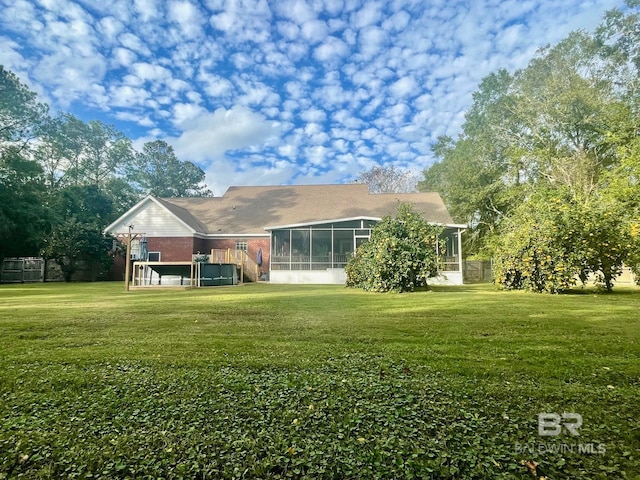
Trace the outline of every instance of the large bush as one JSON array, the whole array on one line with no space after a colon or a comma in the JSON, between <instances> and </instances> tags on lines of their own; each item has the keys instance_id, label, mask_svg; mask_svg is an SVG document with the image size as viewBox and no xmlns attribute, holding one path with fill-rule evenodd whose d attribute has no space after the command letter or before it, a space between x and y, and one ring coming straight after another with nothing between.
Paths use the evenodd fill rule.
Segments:
<instances>
[{"instance_id":1,"label":"large bush","mask_svg":"<svg viewBox=\"0 0 640 480\"><path fill-rule=\"evenodd\" d=\"M443 228L428 224L420 214L415 212L410 204L400 204L396 218L388 216L373 228L370 240L359 247L346 266L347 286L361 288L365 290L378 292L395 291L399 292L412 291L417 286L426 286L428 278L438 275L438 252L444 254L444 245L440 237Z\"/></svg>"},{"instance_id":2,"label":"large bush","mask_svg":"<svg viewBox=\"0 0 640 480\"><path fill-rule=\"evenodd\" d=\"M629 226L629 230L630 250L628 262L635 276L635 281L638 286L640 286L640 221L632 221Z\"/></svg>"},{"instance_id":3,"label":"large bush","mask_svg":"<svg viewBox=\"0 0 640 480\"><path fill-rule=\"evenodd\" d=\"M569 225L574 223L571 218L572 209L559 198L545 200L531 200L518 208L514 215L505 221L500 233L494 258L494 277L496 284L505 289L523 289L538 292L558 293L574 286L581 271L575 247L581 234Z\"/></svg>"},{"instance_id":4,"label":"large bush","mask_svg":"<svg viewBox=\"0 0 640 480\"><path fill-rule=\"evenodd\" d=\"M630 230L619 207L615 204L601 200L587 202L575 200L568 192L557 190L538 193L517 208L514 214L504 222L497 242L494 259L494 281L503 289L522 289L538 292L558 293L568 289L579 281L586 282L589 275L594 275L596 283L609 291L613 288L615 278L621 273L624 262L628 260L633 241Z\"/></svg>"}]
</instances>

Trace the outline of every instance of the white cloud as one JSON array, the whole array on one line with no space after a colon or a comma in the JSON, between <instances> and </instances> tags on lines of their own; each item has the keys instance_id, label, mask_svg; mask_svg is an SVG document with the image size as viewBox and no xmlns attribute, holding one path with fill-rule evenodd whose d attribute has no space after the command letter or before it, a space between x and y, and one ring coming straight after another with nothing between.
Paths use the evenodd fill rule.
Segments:
<instances>
[{"instance_id":1,"label":"white cloud","mask_svg":"<svg viewBox=\"0 0 640 480\"><path fill-rule=\"evenodd\" d=\"M131 67L132 72L139 78L146 81L165 81L172 77L171 71L168 69L159 65L145 62L139 62L133 64Z\"/></svg>"},{"instance_id":2,"label":"white cloud","mask_svg":"<svg viewBox=\"0 0 640 480\"><path fill-rule=\"evenodd\" d=\"M126 32L119 36L118 40L120 41L121 45L141 55L146 56L150 56L151 52L147 46L141 41L139 37L129 32Z\"/></svg>"},{"instance_id":3,"label":"white cloud","mask_svg":"<svg viewBox=\"0 0 640 480\"><path fill-rule=\"evenodd\" d=\"M382 28L389 31L401 32L408 26L411 19L410 14L404 10L402 10L395 13L391 16L382 22Z\"/></svg>"},{"instance_id":4,"label":"white cloud","mask_svg":"<svg viewBox=\"0 0 640 480\"><path fill-rule=\"evenodd\" d=\"M351 21L352 26L356 29L361 29L365 27L377 24L380 20L382 15L380 3L368 1L364 3L363 7L358 11L352 14Z\"/></svg>"},{"instance_id":5,"label":"white cloud","mask_svg":"<svg viewBox=\"0 0 640 480\"><path fill-rule=\"evenodd\" d=\"M114 107L129 107L144 106L147 99L151 96L149 92L143 88L138 88L125 85L126 86L112 87L109 92L111 100L110 104Z\"/></svg>"},{"instance_id":6,"label":"white cloud","mask_svg":"<svg viewBox=\"0 0 640 480\"><path fill-rule=\"evenodd\" d=\"M116 17L108 16L102 18L98 23L98 29L101 33L101 37L106 44L112 44L116 41L117 37L125 28L122 22L115 18Z\"/></svg>"},{"instance_id":7,"label":"white cloud","mask_svg":"<svg viewBox=\"0 0 640 480\"><path fill-rule=\"evenodd\" d=\"M20 51L20 45L10 38L4 36L0 36L0 64L20 76L23 83L29 84L28 74L24 67L28 69L30 62L21 55Z\"/></svg>"},{"instance_id":8,"label":"white cloud","mask_svg":"<svg viewBox=\"0 0 640 480\"><path fill-rule=\"evenodd\" d=\"M343 41L335 37L330 36L319 46L314 50L314 57L321 62L327 62L333 60L338 60L342 57L345 57L349 51L348 45Z\"/></svg>"},{"instance_id":9,"label":"white cloud","mask_svg":"<svg viewBox=\"0 0 640 480\"><path fill-rule=\"evenodd\" d=\"M272 17L271 11L268 4L264 1L260 0L255 1L250 0L228 1L220 2L208 1L208 9L213 12L210 21L211 26L218 30L225 32L228 38L237 44L242 42L249 41L258 44L268 41L270 36L270 21Z\"/></svg>"},{"instance_id":10,"label":"white cloud","mask_svg":"<svg viewBox=\"0 0 640 480\"><path fill-rule=\"evenodd\" d=\"M300 32L299 26L292 22L287 21L285 22L277 22L276 27L279 34L289 41L296 40Z\"/></svg>"},{"instance_id":11,"label":"white cloud","mask_svg":"<svg viewBox=\"0 0 640 480\"><path fill-rule=\"evenodd\" d=\"M116 64L124 67L128 67L132 65L137 59L137 55L132 51L128 49L124 48L116 48L112 53L114 61L116 62Z\"/></svg>"},{"instance_id":12,"label":"white cloud","mask_svg":"<svg viewBox=\"0 0 640 480\"><path fill-rule=\"evenodd\" d=\"M123 121L136 123L144 127L150 128L155 126L157 124L151 120L148 116L140 116L134 113L128 112L117 112L115 115L116 118Z\"/></svg>"},{"instance_id":13,"label":"white cloud","mask_svg":"<svg viewBox=\"0 0 640 480\"><path fill-rule=\"evenodd\" d=\"M201 117L207 113L205 109L198 105L191 103L177 103L173 105L173 122L176 126L181 127L192 121L197 118Z\"/></svg>"},{"instance_id":14,"label":"white cloud","mask_svg":"<svg viewBox=\"0 0 640 480\"><path fill-rule=\"evenodd\" d=\"M413 77L403 77L398 80L389 87L390 91L394 98L403 98L413 96L419 91L417 83Z\"/></svg>"},{"instance_id":15,"label":"white cloud","mask_svg":"<svg viewBox=\"0 0 640 480\"><path fill-rule=\"evenodd\" d=\"M315 108L312 108L301 113L300 117L307 122L322 122L326 120L326 112L323 110Z\"/></svg>"},{"instance_id":16,"label":"white cloud","mask_svg":"<svg viewBox=\"0 0 640 480\"><path fill-rule=\"evenodd\" d=\"M220 108L213 112L200 112L199 114L181 123L182 134L173 141L176 151L185 159L202 162L207 162L219 157L228 151L241 149L262 144L272 137L279 135L279 125L269 121L263 116L244 107L239 106L231 109Z\"/></svg>"},{"instance_id":17,"label":"white cloud","mask_svg":"<svg viewBox=\"0 0 640 480\"><path fill-rule=\"evenodd\" d=\"M134 0L134 8L140 17L142 21L147 22L151 20L156 18L162 14L162 11L159 4L156 0Z\"/></svg>"},{"instance_id":18,"label":"white cloud","mask_svg":"<svg viewBox=\"0 0 640 480\"><path fill-rule=\"evenodd\" d=\"M202 71L197 75L197 80L202 83L204 91L209 97L224 97L233 90L233 84L227 79L217 75Z\"/></svg>"},{"instance_id":19,"label":"white cloud","mask_svg":"<svg viewBox=\"0 0 640 480\"><path fill-rule=\"evenodd\" d=\"M275 162L271 165L265 165L264 162L253 162L249 161L243 164L244 168L241 168L236 159L232 158L220 158L213 161L205 168L206 178L206 183L216 196L220 196L226 191L229 186L254 185L276 185L287 184L291 178L292 172L296 172L297 166L295 163L281 159Z\"/></svg>"},{"instance_id":20,"label":"white cloud","mask_svg":"<svg viewBox=\"0 0 640 480\"><path fill-rule=\"evenodd\" d=\"M316 14L310 6L303 0L280 0L277 4L278 13L284 17L300 25L316 18Z\"/></svg>"},{"instance_id":21,"label":"white cloud","mask_svg":"<svg viewBox=\"0 0 640 480\"><path fill-rule=\"evenodd\" d=\"M36 18L36 12L34 6L29 2L25 0L16 0L12 2L8 2L3 6L1 23L5 25L5 28L12 29L22 24L33 25L39 25L39 30L42 30L42 25Z\"/></svg>"},{"instance_id":22,"label":"white cloud","mask_svg":"<svg viewBox=\"0 0 640 480\"><path fill-rule=\"evenodd\" d=\"M312 44L318 43L325 39L328 33L328 29L327 24L320 20L309 20L302 25L301 30L301 36Z\"/></svg>"},{"instance_id":23,"label":"white cloud","mask_svg":"<svg viewBox=\"0 0 640 480\"><path fill-rule=\"evenodd\" d=\"M368 27L360 31L358 39L359 50L364 59L370 59L380 54L388 41L388 35L386 31L378 27Z\"/></svg>"},{"instance_id":24,"label":"white cloud","mask_svg":"<svg viewBox=\"0 0 640 480\"><path fill-rule=\"evenodd\" d=\"M202 34L202 25L204 16L198 7L189 1L183 0L178 1L173 1L169 3L168 16L170 20L177 23L180 27L180 33L190 39L197 38Z\"/></svg>"}]
</instances>

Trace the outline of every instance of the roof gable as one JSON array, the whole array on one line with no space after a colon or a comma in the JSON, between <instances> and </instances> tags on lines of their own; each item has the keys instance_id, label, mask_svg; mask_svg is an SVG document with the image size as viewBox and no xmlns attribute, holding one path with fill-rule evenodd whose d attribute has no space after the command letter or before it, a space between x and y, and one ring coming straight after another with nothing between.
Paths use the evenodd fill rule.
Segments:
<instances>
[{"instance_id":1,"label":"roof gable","mask_svg":"<svg viewBox=\"0 0 640 480\"><path fill-rule=\"evenodd\" d=\"M150 236L177 236L192 235L204 227L182 208L171 205L167 205L161 200L151 196L147 196L107 227L103 231L115 235L129 233L129 226L132 226L132 232L143 233Z\"/></svg>"}]
</instances>

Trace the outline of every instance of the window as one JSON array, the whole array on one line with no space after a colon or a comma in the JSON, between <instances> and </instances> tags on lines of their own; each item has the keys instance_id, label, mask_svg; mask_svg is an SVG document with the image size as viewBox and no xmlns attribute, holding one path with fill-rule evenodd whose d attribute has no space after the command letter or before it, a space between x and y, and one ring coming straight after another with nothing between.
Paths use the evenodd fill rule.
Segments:
<instances>
[{"instance_id":1,"label":"window","mask_svg":"<svg viewBox=\"0 0 640 480\"><path fill-rule=\"evenodd\" d=\"M149 252L148 255L148 261L153 262L157 262L161 261L161 252L157 251L158 252Z\"/></svg>"},{"instance_id":2,"label":"window","mask_svg":"<svg viewBox=\"0 0 640 480\"><path fill-rule=\"evenodd\" d=\"M138 238L135 238L131 239L131 247L130 251L132 260L137 260L139 259L140 249L140 239Z\"/></svg>"},{"instance_id":3,"label":"window","mask_svg":"<svg viewBox=\"0 0 640 480\"><path fill-rule=\"evenodd\" d=\"M236 250L240 250L246 252L248 249L248 245L246 241L236 241L235 248Z\"/></svg>"}]
</instances>

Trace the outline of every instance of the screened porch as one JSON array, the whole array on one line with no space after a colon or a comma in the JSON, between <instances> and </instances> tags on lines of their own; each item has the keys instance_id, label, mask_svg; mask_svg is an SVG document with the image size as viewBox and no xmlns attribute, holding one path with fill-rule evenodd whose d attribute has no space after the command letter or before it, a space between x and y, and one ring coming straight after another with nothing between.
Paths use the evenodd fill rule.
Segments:
<instances>
[{"instance_id":1,"label":"screened porch","mask_svg":"<svg viewBox=\"0 0 640 480\"><path fill-rule=\"evenodd\" d=\"M314 224L282 227L271 230L271 271L296 271L313 270L344 269L349 259L358 246L370 238L371 230L377 223L377 219L352 219L348 220ZM460 250L460 229L447 227L442 234L444 242L444 251L439 252L440 256L441 268L443 272L460 272L461 265Z\"/></svg>"},{"instance_id":2,"label":"screened porch","mask_svg":"<svg viewBox=\"0 0 640 480\"><path fill-rule=\"evenodd\" d=\"M344 269L352 254L359 245L370 238L371 230L376 223L375 219L360 219L274 229L271 232L271 270L322 270L340 268Z\"/></svg>"}]
</instances>

